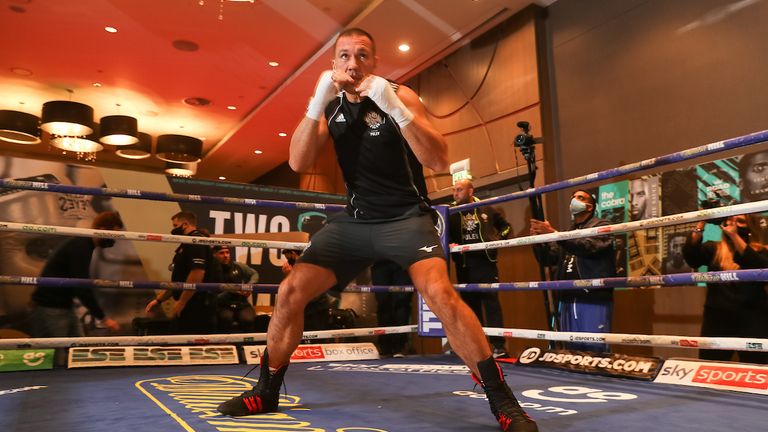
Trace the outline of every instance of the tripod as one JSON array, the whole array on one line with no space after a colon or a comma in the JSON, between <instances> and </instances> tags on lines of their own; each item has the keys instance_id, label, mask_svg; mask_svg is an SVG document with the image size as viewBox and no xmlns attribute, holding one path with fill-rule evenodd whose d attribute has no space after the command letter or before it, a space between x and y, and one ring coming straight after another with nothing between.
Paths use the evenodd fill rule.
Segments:
<instances>
[{"instance_id":1,"label":"tripod","mask_svg":"<svg viewBox=\"0 0 768 432\"><path fill-rule=\"evenodd\" d=\"M534 187L537 172L537 168L535 158L535 144L539 141L530 134L530 124L525 121L521 121L516 124L523 132L515 137L515 147L519 147L522 155L527 164L527 176L530 189ZM549 290L542 291L545 309L548 328L551 332L558 330L558 314L555 306L554 310L550 298L552 294ZM547 251L545 245L534 245L533 250L537 260L539 268L540 280L546 280L545 264ZM545 220L541 194L537 194L529 197L532 215L533 218L541 221ZM549 342L550 349L554 349L554 342Z\"/></svg>"}]
</instances>

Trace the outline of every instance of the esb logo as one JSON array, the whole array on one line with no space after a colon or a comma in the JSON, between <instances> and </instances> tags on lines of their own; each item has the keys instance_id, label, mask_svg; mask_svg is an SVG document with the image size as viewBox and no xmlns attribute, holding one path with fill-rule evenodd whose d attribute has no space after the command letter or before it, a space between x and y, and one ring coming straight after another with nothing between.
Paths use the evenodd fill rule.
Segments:
<instances>
[{"instance_id":1,"label":"esb logo","mask_svg":"<svg viewBox=\"0 0 768 432\"><path fill-rule=\"evenodd\" d=\"M294 352L291 357L292 359L297 360L308 359L319 360L325 358L324 349L319 345L307 345L305 346L299 346Z\"/></svg>"}]
</instances>

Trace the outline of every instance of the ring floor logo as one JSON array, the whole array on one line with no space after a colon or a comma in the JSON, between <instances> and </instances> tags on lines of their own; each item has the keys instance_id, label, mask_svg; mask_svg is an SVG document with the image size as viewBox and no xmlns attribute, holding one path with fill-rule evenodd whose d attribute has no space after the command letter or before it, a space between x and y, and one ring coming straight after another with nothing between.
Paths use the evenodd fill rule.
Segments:
<instances>
[{"instance_id":1,"label":"ring floor logo","mask_svg":"<svg viewBox=\"0 0 768 432\"><path fill-rule=\"evenodd\" d=\"M230 417L221 415L216 409L219 404L250 389L258 382L254 379L228 376L210 375L189 375L150 379L137 382L135 386L164 412L173 418L187 432L219 431L226 430L234 431L267 432L284 431L325 432L330 430L320 426L313 425L309 418L310 410L300 404L301 397L281 393L279 402L280 412L242 417ZM387 432L386 430L360 427L343 427L335 430L349 432L364 431Z\"/></svg>"},{"instance_id":2,"label":"ring floor logo","mask_svg":"<svg viewBox=\"0 0 768 432\"><path fill-rule=\"evenodd\" d=\"M521 399L520 406L531 411L538 411L565 416L577 414L580 412L576 408L581 404L619 403L636 399L637 395L629 393L606 391L594 388L577 386L558 386L545 389L531 389L520 392L522 396L536 401L526 401ZM453 391L455 395L478 399L487 400L486 394L470 391Z\"/></svg>"}]
</instances>

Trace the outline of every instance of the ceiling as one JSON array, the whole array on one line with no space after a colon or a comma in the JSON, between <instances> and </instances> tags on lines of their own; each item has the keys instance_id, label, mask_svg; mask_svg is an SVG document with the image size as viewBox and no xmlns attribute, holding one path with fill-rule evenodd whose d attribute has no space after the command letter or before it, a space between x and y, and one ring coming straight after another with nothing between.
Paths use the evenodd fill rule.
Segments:
<instances>
[{"instance_id":1,"label":"ceiling","mask_svg":"<svg viewBox=\"0 0 768 432\"><path fill-rule=\"evenodd\" d=\"M198 167L197 178L216 179L223 175L227 181L250 182L287 161L290 134L302 116L320 71L329 68L335 34L349 26L363 27L376 38L379 60L378 75L397 81L407 79L532 2L526 0L73 0L0 0L0 109L23 111L40 116L42 103L53 100L71 100L93 106L96 121L103 116L119 114L138 118L139 130L153 135L176 134L204 138L203 160ZM0 142L0 151L7 155L74 161L78 160L48 145L45 139L41 145L25 145ZM112 148L99 153L93 165L162 172L165 163L154 157L142 160L130 160L117 157ZM203 106L185 103L187 98L202 98L211 102ZM406 42L412 49L404 54L396 48ZM544 7L555 0L532 1ZM114 33L105 32L106 25L118 30Z\"/></svg>"}]
</instances>

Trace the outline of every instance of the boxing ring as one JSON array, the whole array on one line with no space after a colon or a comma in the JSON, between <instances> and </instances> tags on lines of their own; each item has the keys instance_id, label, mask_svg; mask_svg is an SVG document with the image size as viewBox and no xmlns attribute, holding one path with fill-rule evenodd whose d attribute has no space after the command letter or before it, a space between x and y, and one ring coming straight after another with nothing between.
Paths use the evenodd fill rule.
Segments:
<instances>
[{"instance_id":1,"label":"boxing ring","mask_svg":"<svg viewBox=\"0 0 768 432\"><path fill-rule=\"evenodd\" d=\"M494 430L499 427L490 412L481 388L474 387L467 368L453 355L291 364L278 412L239 418L223 417L214 410L219 403L250 388L256 379L242 376L246 369L242 364L71 369L0 373L0 423L5 430L24 431L54 430L69 431L123 430L248 431L457 431ZM536 420L541 431L685 431L764 430L765 394L742 393L532 367L506 362L502 367L523 408ZM473 291L516 291L655 286L669 287L719 281L768 281L766 269L619 278L457 285L457 289ZM531 329L485 328L487 335L567 342L575 337L618 344L768 351L768 339L706 338L683 336L571 333ZM740 214L768 211L768 200L593 228L454 247L455 252L537 244L558 240L621 233ZM568 188L766 141L768 130L596 173L454 208L450 212L488 205ZM232 334L228 335L131 336L100 338L0 339L0 349L108 346L144 346L178 344L256 343L265 340L265 334ZM340 206L81 187L25 181L0 180L0 187L166 201L212 202L248 206L276 206L338 210ZM187 283L48 278L2 274L0 284L86 287L93 288L276 292L276 285L244 284ZM46 226L0 221L0 231L29 232L155 242L194 243L200 239L164 234ZM416 331L416 326L355 329L305 333L307 339L371 336ZM302 243L229 238L207 238L205 244L214 245L290 249L304 248ZM350 286L345 292L408 291L414 287ZM768 391L768 373L763 387Z\"/></svg>"},{"instance_id":2,"label":"boxing ring","mask_svg":"<svg viewBox=\"0 0 768 432\"><path fill-rule=\"evenodd\" d=\"M434 356L338 363L292 364L286 381L287 394L281 398L280 413L239 418L223 417L214 411L218 403L245 390L254 380L239 381L244 371L243 365L121 368L4 373L0 393L0 422L5 430L28 432L48 430L94 432L99 431L342 431L346 432L381 431L492 431L498 428L480 388L474 388L467 370L455 356ZM705 431L720 432L728 430L756 431L765 429L765 396L655 384L650 382L585 375L559 371L504 365L504 371L521 404L536 421L541 431Z\"/></svg>"}]
</instances>

